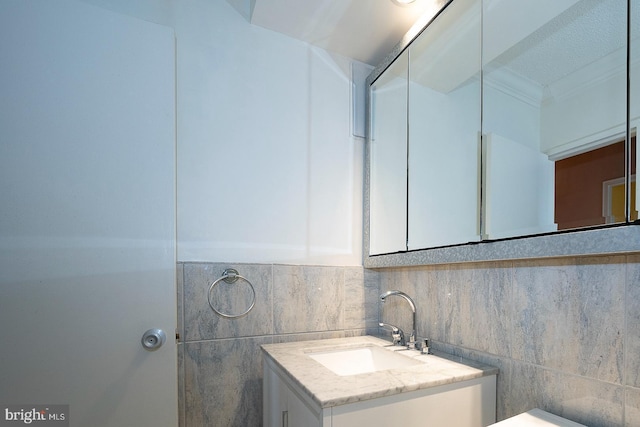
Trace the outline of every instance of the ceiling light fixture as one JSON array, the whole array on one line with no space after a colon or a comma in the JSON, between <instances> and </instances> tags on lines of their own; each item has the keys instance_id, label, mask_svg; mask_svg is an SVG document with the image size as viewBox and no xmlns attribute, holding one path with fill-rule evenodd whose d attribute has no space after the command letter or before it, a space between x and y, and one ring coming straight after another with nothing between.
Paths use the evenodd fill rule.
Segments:
<instances>
[{"instance_id":1,"label":"ceiling light fixture","mask_svg":"<svg viewBox=\"0 0 640 427\"><path fill-rule=\"evenodd\" d=\"M416 1L414 0L391 0L392 2L393 3L400 6L406 6Z\"/></svg>"}]
</instances>

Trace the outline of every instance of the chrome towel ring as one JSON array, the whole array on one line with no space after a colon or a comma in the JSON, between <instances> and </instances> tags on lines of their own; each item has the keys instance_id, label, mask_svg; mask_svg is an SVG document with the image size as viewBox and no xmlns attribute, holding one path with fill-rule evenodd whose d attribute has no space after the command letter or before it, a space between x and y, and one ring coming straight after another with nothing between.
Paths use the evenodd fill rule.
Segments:
<instances>
[{"instance_id":1,"label":"chrome towel ring","mask_svg":"<svg viewBox=\"0 0 640 427\"><path fill-rule=\"evenodd\" d=\"M233 269L225 269L222 276L213 282L210 286L208 292L208 302L212 310L221 317L231 319L238 318L244 316L250 312L254 306L256 297L255 290L251 282L244 277L238 274L237 270ZM215 308L211 300L211 294L214 288L223 280L228 284L235 283L239 279L245 281L250 287L252 294L252 300L249 307L243 312L239 314L230 314L224 313Z\"/></svg>"}]
</instances>

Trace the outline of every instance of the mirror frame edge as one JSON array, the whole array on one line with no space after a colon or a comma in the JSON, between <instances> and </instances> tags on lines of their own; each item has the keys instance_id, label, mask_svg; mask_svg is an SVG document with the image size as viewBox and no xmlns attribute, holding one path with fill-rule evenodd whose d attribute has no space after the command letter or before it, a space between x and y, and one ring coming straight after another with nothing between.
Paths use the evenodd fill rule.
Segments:
<instances>
[{"instance_id":1,"label":"mirror frame edge","mask_svg":"<svg viewBox=\"0 0 640 427\"><path fill-rule=\"evenodd\" d=\"M640 252L640 227L634 224L603 228L582 230L537 236L532 236L494 241L486 241L455 246L420 250L399 253L378 255L367 255L364 260L364 268L398 267L497 261L604 255L617 255Z\"/></svg>"}]
</instances>

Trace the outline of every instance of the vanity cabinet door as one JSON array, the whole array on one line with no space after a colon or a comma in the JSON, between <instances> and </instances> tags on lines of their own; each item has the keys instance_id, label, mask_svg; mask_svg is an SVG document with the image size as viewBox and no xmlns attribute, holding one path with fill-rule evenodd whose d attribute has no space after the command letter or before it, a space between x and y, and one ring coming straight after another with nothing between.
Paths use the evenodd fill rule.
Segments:
<instances>
[{"instance_id":1,"label":"vanity cabinet door","mask_svg":"<svg viewBox=\"0 0 640 427\"><path fill-rule=\"evenodd\" d=\"M397 425L405 427L482 427L492 425L496 420L496 376L492 375L457 383L434 387L413 392L408 392L394 395L331 408L332 412L332 422L331 427L349 427L365 425L369 427L383 427Z\"/></svg>"},{"instance_id":2,"label":"vanity cabinet door","mask_svg":"<svg viewBox=\"0 0 640 427\"><path fill-rule=\"evenodd\" d=\"M282 426L283 420L283 412L286 411L286 404L287 390L285 385L278 377L276 373L271 369L265 361L263 364L263 421L264 427L278 427Z\"/></svg>"},{"instance_id":3,"label":"vanity cabinet door","mask_svg":"<svg viewBox=\"0 0 640 427\"><path fill-rule=\"evenodd\" d=\"M287 418L288 424L285 424L284 427L300 427L313 426L322 427L319 419L293 391L289 389L287 397Z\"/></svg>"},{"instance_id":4,"label":"vanity cabinet door","mask_svg":"<svg viewBox=\"0 0 640 427\"><path fill-rule=\"evenodd\" d=\"M264 427L322 427L320 418L304 401L271 367L267 361L263 361L263 421Z\"/></svg>"}]
</instances>

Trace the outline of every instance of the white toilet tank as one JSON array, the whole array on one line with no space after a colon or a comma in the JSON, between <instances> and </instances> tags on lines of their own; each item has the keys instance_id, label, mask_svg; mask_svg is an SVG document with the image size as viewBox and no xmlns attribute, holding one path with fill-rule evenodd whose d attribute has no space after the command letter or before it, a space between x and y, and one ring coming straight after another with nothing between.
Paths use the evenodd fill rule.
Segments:
<instances>
[{"instance_id":1,"label":"white toilet tank","mask_svg":"<svg viewBox=\"0 0 640 427\"><path fill-rule=\"evenodd\" d=\"M526 412L491 425L497 427L527 427L531 426L540 427L550 427L554 426L563 427L587 427L582 424L577 423L536 408Z\"/></svg>"}]
</instances>

